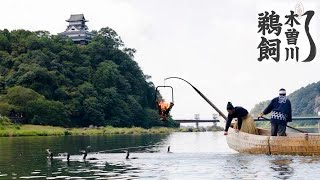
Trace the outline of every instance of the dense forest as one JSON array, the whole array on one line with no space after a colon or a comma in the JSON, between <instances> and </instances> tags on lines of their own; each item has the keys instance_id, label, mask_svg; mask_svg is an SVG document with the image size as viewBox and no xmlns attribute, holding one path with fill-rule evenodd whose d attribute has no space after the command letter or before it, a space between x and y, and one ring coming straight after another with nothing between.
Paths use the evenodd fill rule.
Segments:
<instances>
[{"instance_id":1,"label":"dense forest","mask_svg":"<svg viewBox=\"0 0 320 180\"><path fill-rule=\"evenodd\" d=\"M75 45L72 40L53 35L46 31L39 31L33 32L25 30L15 30L11 31L5 30L0 31L0 80L1 84L0 111L1 115L8 115L12 111L26 118L28 123L72 127L76 126L81 127L92 125L99 126L111 125L117 127L127 127L136 126L148 128L154 126L173 126L173 121L164 123L160 121L154 106L154 85L150 80L150 76L144 74L134 59L135 49L127 48L117 33L109 27L96 31L91 31L96 35L88 45Z\"/></svg>"},{"instance_id":2,"label":"dense forest","mask_svg":"<svg viewBox=\"0 0 320 180\"><path fill-rule=\"evenodd\" d=\"M320 80L319 82L310 84L295 91L289 95L288 96L291 102L292 106L292 112L293 116L298 117L314 116L318 116L318 112L320 111ZM251 114L257 117L258 114L269 104L270 100L266 101L264 101L257 104L255 106L251 111ZM306 121L302 122L302 121L298 123L301 124L314 124L318 122L316 121L307 123Z\"/></svg>"}]
</instances>

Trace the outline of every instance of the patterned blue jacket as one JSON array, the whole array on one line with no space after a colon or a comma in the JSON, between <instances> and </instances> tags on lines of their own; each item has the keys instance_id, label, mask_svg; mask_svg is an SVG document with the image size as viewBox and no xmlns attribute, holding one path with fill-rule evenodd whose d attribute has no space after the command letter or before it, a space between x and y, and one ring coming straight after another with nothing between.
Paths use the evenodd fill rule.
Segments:
<instances>
[{"instance_id":1,"label":"patterned blue jacket","mask_svg":"<svg viewBox=\"0 0 320 180\"><path fill-rule=\"evenodd\" d=\"M280 95L280 96L273 99L268 106L263 112L263 114L267 114L271 112L271 123L281 124L282 125L286 125L287 122L291 122L292 120L292 114L291 103L289 99L285 96Z\"/></svg>"}]
</instances>

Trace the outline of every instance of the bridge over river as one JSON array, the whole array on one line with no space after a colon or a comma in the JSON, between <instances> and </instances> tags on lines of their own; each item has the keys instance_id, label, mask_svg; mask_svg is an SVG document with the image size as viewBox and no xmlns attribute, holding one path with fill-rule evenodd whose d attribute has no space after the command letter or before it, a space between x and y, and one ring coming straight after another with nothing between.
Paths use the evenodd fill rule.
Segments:
<instances>
[{"instance_id":1,"label":"bridge over river","mask_svg":"<svg viewBox=\"0 0 320 180\"><path fill-rule=\"evenodd\" d=\"M200 119L198 114L195 114L195 115L194 119L175 119L173 120L179 123L195 123L197 128L199 127L199 123L213 123L213 125L216 125L216 123L220 122L217 115L215 115L214 114L213 119ZM318 121L318 127L320 130L320 116L315 116L317 117L294 117L292 118L293 122L296 121ZM268 121L270 120L259 118L261 119L256 118L255 121Z\"/></svg>"}]
</instances>

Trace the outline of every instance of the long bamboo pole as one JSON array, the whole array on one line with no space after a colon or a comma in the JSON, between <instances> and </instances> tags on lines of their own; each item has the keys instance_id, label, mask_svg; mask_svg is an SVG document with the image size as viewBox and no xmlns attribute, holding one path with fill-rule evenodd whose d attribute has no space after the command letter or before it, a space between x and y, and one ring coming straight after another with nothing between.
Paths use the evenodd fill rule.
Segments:
<instances>
[{"instance_id":1,"label":"long bamboo pole","mask_svg":"<svg viewBox=\"0 0 320 180\"><path fill-rule=\"evenodd\" d=\"M221 116L226 120L227 120L227 118L223 113L223 112L218 109L206 96L195 87L189 82L186 80L182 78L178 77L167 77L169 78L165 78L165 80L172 79L178 79L182 80L190 85L203 99L205 99L206 102L216 110L219 114Z\"/></svg>"}]
</instances>

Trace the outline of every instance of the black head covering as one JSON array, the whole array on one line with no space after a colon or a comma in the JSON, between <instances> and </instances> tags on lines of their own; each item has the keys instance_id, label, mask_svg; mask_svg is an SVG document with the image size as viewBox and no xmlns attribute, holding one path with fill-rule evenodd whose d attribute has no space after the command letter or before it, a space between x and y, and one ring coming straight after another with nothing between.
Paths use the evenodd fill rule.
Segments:
<instances>
[{"instance_id":1,"label":"black head covering","mask_svg":"<svg viewBox=\"0 0 320 180\"><path fill-rule=\"evenodd\" d=\"M234 109L234 108L231 102L228 102L227 106L227 110L231 110Z\"/></svg>"}]
</instances>

